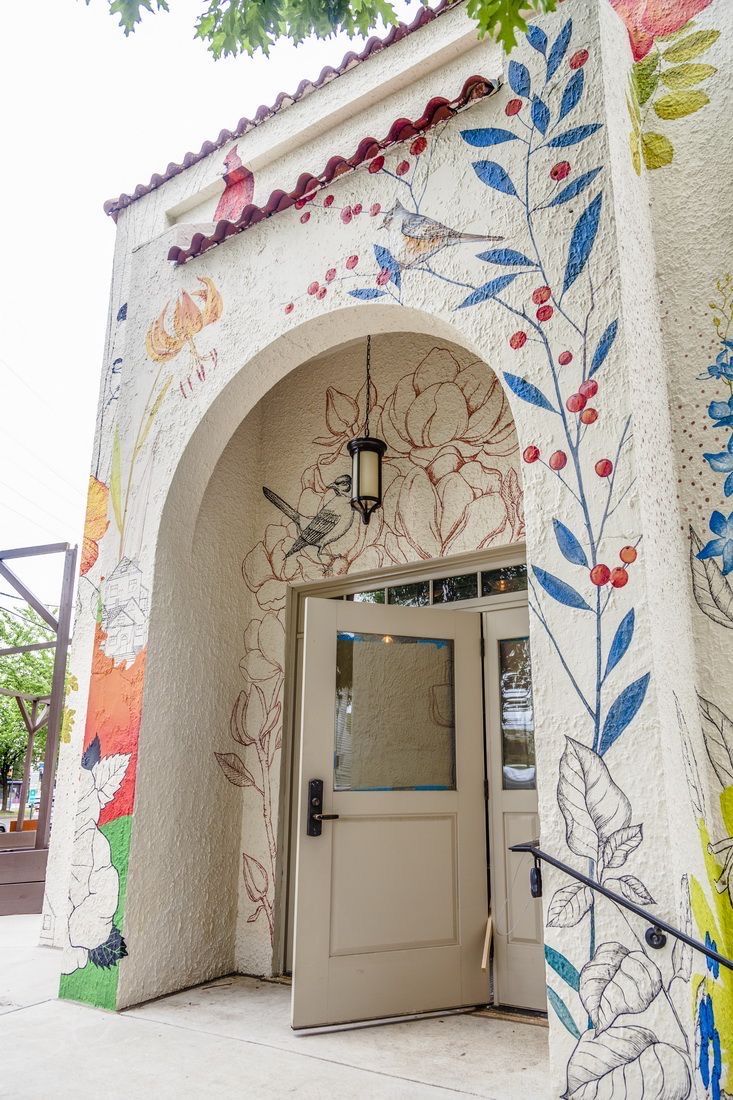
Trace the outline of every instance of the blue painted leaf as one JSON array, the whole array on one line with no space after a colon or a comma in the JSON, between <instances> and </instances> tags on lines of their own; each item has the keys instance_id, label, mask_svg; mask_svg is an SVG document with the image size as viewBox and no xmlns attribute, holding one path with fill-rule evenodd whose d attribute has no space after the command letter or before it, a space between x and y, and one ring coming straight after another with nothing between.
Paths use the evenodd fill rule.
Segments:
<instances>
[{"instance_id":1,"label":"blue painted leaf","mask_svg":"<svg viewBox=\"0 0 733 1100\"><path fill-rule=\"evenodd\" d=\"M546 133L550 118L550 112L548 107L539 97L535 96L532 101L531 112L532 121L537 130L544 136Z\"/></svg>"},{"instance_id":2,"label":"blue painted leaf","mask_svg":"<svg viewBox=\"0 0 733 1100\"><path fill-rule=\"evenodd\" d=\"M596 373L605 360L613 344L617 334L618 326L618 320L614 319L608 326L602 335L597 346L593 356L590 370L589 377Z\"/></svg>"},{"instance_id":3,"label":"blue painted leaf","mask_svg":"<svg viewBox=\"0 0 733 1100\"><path fill-rule=\"evenodd\" d=\"M564 119L577 105L582 95L584 87L584 69L582 68L575 72L568 82L563 93L558 117L558 121Z\"/></svg>"},{"instance_id":4,"label":"blue painted leaf","mask_svg":"<svg viewBox=\"0 0 733 1100\"><path fill-rule=\"evenodd\" d=\"M527 40L532 47L545 56L548 42L547 36L541 28L533 24L528 27L526 34Z\"/></svg>"},{"instance_id":5,"label":"blue painted leaf","mask_svg":"<svg viewBox=\"0 0 733 1100\"><path fill-rule=\"evenodd\" d=\"M555 408L538 388L527 380L508 372L504 372L504 378L512 391L520 398L529 403L553 412L558 412Z\"/></svg>"},{"instance_id":6,"label":"blue painted leaf","mask_svg":"<svg viewBox=\"0 0 733 1100\"><path fill-rule=\"evenodd\" d=\"M498 249L494 249L478 254L476 257L486 262L509 266L524 266L533 268L537 266L529 257L517 251L507 248L502 248Z\"/></svg>"},{"instance_id":7,"label":"blue painted leaf","mask_svg":"<svg viewBox=\"0 0 733 1100\"><path fill-rule=\"evenodd\" d=\"M602 204L602 193L598 193L578 219L572 233L563 283L563 294L568 290L582 272L587 262L595 240L598 228Z\"/></svg>"},{"instance_id":8,"label":"blue painted leaf","mask_svg":"<svg viewBox=\"0 0 733 1100\"><path fill-rule=\"evenodd\" d=\"M539 567L533 566L533 572L538 582L549 595L560 603L573 608L591 611L590 607L583 597L570 585Z\"/></svg>"},{"instance_id":9,"label":"blue painted leaf","mask_svg":"<svg viewBox=\"0 0 733 1100\"><path fill-rule=\"evenodd\" d=\"M547 81L551 79L559 67L567 51L572 35L572 19L568 19L561 29L551 48L547 60L546 73Z\"/></svg>"},{"instance_id":10,"label":"blue painted leaf","mask_svg":"<svg viewBox=\"0 0 733 1100\"><path fill-rule=\"evenodd\" d=\"M551 202L547 203L547 207L551 207L560 205L574 198L589 186L603 168L599 167L580 176L570 184L560 191Z\"/></svg>"},{"instance_id":11,"label":"blue painted leaf","mask_svg":"<svg viewBox=\"0 0 733 1100\"><path fill-rule=\"evenodd\" d=\"M390 281L394 282L395 285L399 290L401 286L401 276L400 265L389 250L382 246L374 244L373 247L375 258L381 269L387 269L390 273Z\"/></svg>"},{"instance_id":12,"label":"blue painted leaf","mask_svg":"<svg viewBox=\"0 0 733 1100\"><path fill-rule=\"evenodd\" d=\"M557 519L553 519L553 527L560 551L567 560L574 564L586 567L588 566L588 562L586 554L582 546L577 538L570 530L567 526Z\"/></svg>"},{"instance_id":13,"label":"blue painted leaf","mask_svg":"<svg viewBox=\"0 0 733 1100\"><path fill-rule=\"evenodd\" d=\"M517 135L507 129L495 127L488 128L480 128L461 131L461 135L464 141L468 144L475 147L486 147L514 140L517 140Z\"/></svg>"},{"instance_id":14,"label":"blue painted leaf","mask_svg":"<svg viewBox=\"0 0 733 1100\"><path fill-rule=\"evenodd\" d=\"M469 295L461 304L455 308L459 309L475 305L493 298L512 282L518 276L518 272L499 276L478 288Z\"/></svg>"},{"instance_id":15,"label":"blue painted leaf","mask_svg":"<svg viewBox=\"0 0 733 1100\"><path fill-rule=\"evenodd\" d=\"M561 953L550 946L546 945L544 949L546 962L558 975L565 982L575 991L579 991L580 981L580 974L572 963Z\"/></svg>"},{"instance_id":16,"label":"blue painted leaf","mask_svg":"<svg viewBox=\"0 0 733 1100\"><path fill-rule=\"evenodd\" d=\"M384 296L387 292L372 288L363 288L365 289L360 289L349 291L349 295L361 300L369 300Z\"/></svg>"},{"instance_id":17,"label":"blue painted leaf","mask_svg":"<svg viewBox=\"0 0 733 1100\"><path fill-rule=\"evenodd\" d=\"M510 178L504 168L496 162L486 161L480 161L473 164L474 170L483 183L499 191L511 196L517 196L516 190Z\"/></svg>"},{"instance_id":18,"label":"blue painted leaf","mask_svg":"<svg viewBox=\"0 0 733 1100\"><path fill-rule=\"evenodd\" d=\"M558 994L548 985L547 988L547 997L549 1002L559 1019L574 1039L579 1040L581 1034L571 1015L569 1010Z\"/></svg>"},{"instance_id":19,"label":"blue painted leaf","mask_svg":"<svg viewBox=\"0 0 733 1100\"><path fill-rule=\"evenodd\" d=\"M610 647L604 676L604 680L620 661L625 654L632 640L635 626L635 612L632 608L624 617L617 628Z\"/></svg>"},{"instance_id":20,"label":"blue painted leaf","mask_svg":"<svg viewBox=\"0 0 733 1100\"><path fill-rule=\"evenodd\" d=\"M531 84L528 68L523 64L516 61L510 61L508 67L508 78L510 86L516 95L529 98L531 89Z\"/></svg>"},{"instance_id":21,"label":"blue painted leaf","mask_svg":"<svg viewBox=\"0 0 733 1100\"><path fill-rule=\"evenodd\" d=\"M547 143L547 147L552 148L564 148L576 144L597 132L601 128L602 124L598 123L594 123L572 128L551 138Z\"/></svg>"},{"instance_id":22,"label":"blue painted leaf","mask_svg":"<svg viewBox=\"0 0 733 1100\"><path fill-rule=\"evenodd\" d=\"M631 722L639 710L644 700L651 675L647 673L627 686L614 701L609 709L602 731L600 745L601 756L610 748Z\"/></svg>"}]
</instances>

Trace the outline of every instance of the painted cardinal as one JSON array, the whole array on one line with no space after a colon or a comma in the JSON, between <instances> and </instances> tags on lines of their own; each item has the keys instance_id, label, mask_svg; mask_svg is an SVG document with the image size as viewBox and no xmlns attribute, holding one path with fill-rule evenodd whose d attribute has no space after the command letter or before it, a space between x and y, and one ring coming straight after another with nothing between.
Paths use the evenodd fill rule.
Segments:
<instances>
[{"instance_id":1,"label":"painted cardinal","mask_svg":"<svg viewBox=\"0 0 733 1100\"><path fill-rule=\"evenodd\" d=\"M297 527L298 535L285 557L289 557L307 547L315 547L318 556L322 561L322 550L345 535L351 527L355 514L350 502L351 494L351 475L340 475L334 482L327 486L328 492L324 495L323 503L313 518L303 516L268 487L263 487L264 496L290 519Z\"/></svg>"},{"instance_id":2,"label":"painted cardinal","mask_svg":"<svg viewBox=\"0 0 733 1100\"><path fill-rule=\"evenodd\" d=\"M437 221L416 213L410 212L397 200L392 208L386 211L380 228L387 228L390 234L393 255L402 268L409 268L425 262L447 247L463 243L490 242L502 241L504 237L460 232L450 228Z\"/></svg>"},{"instance_id":3,"label":"painted cardinal","mask_svg":"<svg viewBox=\"0 0 733 1100\"><path fill-rule=\"evenodd\" d=\"M221 220L236 221L240 218L244 208L252 202L254 191L254 177L251 171L243 165L236 146L229 151L224 160L225 172L223 176L225 184L225 189L220 197L214 216L216 222Z\"/></svg>"}]
</instances>

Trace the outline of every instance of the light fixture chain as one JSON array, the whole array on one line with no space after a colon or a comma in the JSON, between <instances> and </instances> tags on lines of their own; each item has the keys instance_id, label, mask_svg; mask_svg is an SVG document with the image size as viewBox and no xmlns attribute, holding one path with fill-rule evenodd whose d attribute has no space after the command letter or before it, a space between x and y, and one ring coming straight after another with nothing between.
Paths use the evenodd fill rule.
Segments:
<instances>
[{"instance_id":1,"label":"light fixture chain","mask_svg":"<svg viewBox=\"0 0 733 1100\"><path fill-rule=\"evenodd\" d=\"M371 337L369 334L367 338L366 363L366 402L365 429L364 433L367 438L370 434L369 425L371 405Z\"/></svg>"}]
</instances>

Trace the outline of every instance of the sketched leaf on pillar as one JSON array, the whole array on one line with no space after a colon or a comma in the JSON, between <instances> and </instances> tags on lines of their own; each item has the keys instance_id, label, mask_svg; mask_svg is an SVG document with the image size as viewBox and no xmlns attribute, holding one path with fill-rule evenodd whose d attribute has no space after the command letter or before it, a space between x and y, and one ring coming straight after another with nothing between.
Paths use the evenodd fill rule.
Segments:
<instances>
[{"instance_id":1,"label":"sketched leaf on pillar","mask_svg":"<svg viewBox=\"0 0 733 1100\"><path fill-rule=\"evenodd\" d=\"M551 900L548 909L547 927L572 927L578 924L590 908L593 902L593 897L591 889L578 881L556 891Z\"/></svg>"},{"instance_id":2,"label":"sketched leaf on pillar","mask_svg":"<svg viewBox=\"0 0 733 1100\"><path fill-rule=\"evenodd\" d=\"M95 785L99 799L100 809L111 802L119 789L125 776L130 759L130 754L115 754L108 756L102 757L93 769Z\"/></svg>"},{"instance_id":3,"label":"sketched leaf on pillar","mask_svg":"<svg viewBox=\"0 0 733 1100\"><path fill-rule=\"evenodd\" d=\"M236 786L243 787L252 787L256 786L254 778L237 753L227 753L227 754L215 752L214 754L224 774L230 783Z\"/></svg>"},{"instance_id":4,"label":"sketched leaf on pillar","mask_svg":"<svg viewBox=\"0 0 733 1100\"><path fill-rule=\"evenodd\" d=\"M580 998L594 1026L597 1036L609 1028L620 1015L640 1013L646 1010L662 989L662 978L658 967L640 950L631 951L619 942L600 943L592 959L581 970L579 992Z\"/></svg>"},{"instance_id":5,"label":"sketched leaf on pillar","mask_svg":"<svg viewBox=\"0 0 733 1100\"><path fill-rule=\"evenodd\" d=\"M704 741L706 750L717 777L724 789L733 783L733 721L716 705L700 696L698 698Z\"/></svg>"},{"instance_id":6,"label":"sketched leaf on pillar","mask_svg":"<svg viewBox=\"0 0 733 1100\"><path fill-rule=\"evenodd\" d=\"M692 973L693 955L693 948L676 938L672 951L673 977L686 981L690 979ZM679 928L689 936L692 936L692 917L688 874L682 875L681 886L682 895L680 904L679 921Z\"/></svg>"},{"instance_id":7,"label":"sketched leaf on pillar","mask_svg":"<svg viewBox=\"0 0 733 1100\"><path fill-rule=\"evenodd\" d=\"M265 868L255 857L245 852L243 856L243 873L246 891L250 899L253 903L265 902L268 898L269 884L269 877Z\"/></svg>"},{"instance_id":8,"label":"sketched leaf on pillar","mask_svg":"<svg viewBox=\"0 0 733 1100\"><path fill-rule=\"evenodd\" d=\"M567 1088L562 1100L610 1100L610 1098L653 1097L657 1100L685 1100L689 1097L692 1083L685 1057L676 1047L658 1040L653 1031L632 1025L611 1027L598 1036L591 1029L582 1035L569 1061L567 1069Z\"/></svg>"},{"instance_id":9,"label":"sketched leaf on pillar","mask_svg":"<svg viewBox=\"0 0 733 1100\"><path fill-rule=\"evenodd\" d=\"M607 883L616 883L620 892L626 899L640 905L644 906L651 905L655 903L654 899L646 887L639 878L633 875L626 875L616 878L607 879Z\"/></svg>"},{"instance_id":10,"label":"sketched leaf on pillar","mask_svg":"<svg viewBox=\"0 0 733 1100\"><path fill-rule=\"evenodd\" d=\"M643 838L643 830L641 825L620 828L611 834L603 847L602 854L604 864L606 868L614 869L623 865L630 854L640 845Z\"/></svg>"},{"instance_id":11,"label":"sketched leaf on pillar","mask_svg":"<svg viewBox=\"0 0 733 1100\"><path fill-rule=\"evenodd\" d=\"M693 592L697 605L706 616L719 625L733 629L733 587L728 579L723 576L721 568L712 557L702 561L697 556L703 546L694 529L690 526L691 558L691 568Z\"/></svg>"},{"instance_id":12,"label":"sketched leaf on pillar","mask_svg":"<svg viewBox=\"0 0 733 1100\"><path fill-rule=\"evenodd\" d=\"M568 736L565 749L560 762L557 793L558 803L566 823L566 838L568 846L577 855L597 860L600 847L618 830L628 828L631 817L631 806L623 792L613 781L606 765L598 754Z\"/></svg>"}]
</instances>

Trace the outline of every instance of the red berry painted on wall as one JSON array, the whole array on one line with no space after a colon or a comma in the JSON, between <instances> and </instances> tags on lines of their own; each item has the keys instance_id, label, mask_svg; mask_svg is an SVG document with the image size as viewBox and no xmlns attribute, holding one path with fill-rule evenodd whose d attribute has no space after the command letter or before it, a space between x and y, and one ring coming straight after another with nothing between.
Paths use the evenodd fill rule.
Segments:
<instances>
[{"instance_id":1,"label":"red berry painted on wall","mask_svg":"<svg viewBox=\"0 0 733 1100\"><path fill-rule=\"evenodd\" d=\"M535 289L532 294L532 301L538 305L542 304L548 301L551 296L551 291L550 287L545 285Z\"/></svg>"},{"instance_id":2,"label":"red berry painted on wall","mask_svg":"<svg viewBox=\"0 0 733 1100\"><path fill-rule=\"evenodd\" d=\"M536 312L537 319L541 322L547 321L552 317L554 312L553 307L548 304L539 307Z\"/></svg>"},{"instance_id":3,"label":"red berry painted on wall","mask_svg":"<svg viewBox=\"0 0 733 1100\"><path fill-rule=\"evenodd\" d=\"M611 585L615 588L620 588L625 586L629 579L628 571L622 567L615 567L610 574L610 579Z\"/></svg>"},{"instance_id":4,"label":"red berry painted on wall","mask_svg":"<svg viewBox=\"0 0 733 1100\"><path fill-rule=\"evenodd\" d=\"M307 293L312 296L318 292L320 284L316 281L312 281L309 285L307 289Z\"/></svg>"},{"instance_id":5,"label":"red berry painted on wall","mask_svg":"<svg viewBox=\"0 0 733 1100\"><path fill-rule=\"evenodd\" d=\"M340 214L340 218L344 224L349 224L353 217L352 209L351 206L347 206L342 209Z\"/></svg>"},{"instance_id":6,"label":"red berry painted on wall","mask_svg":"<svg viewBox=\"0 0 733 1100\"><path fill-rule=\"evenodd\" d=\"M587 407L581 412L580 419L583 424L590 425L596 422L599 416L598 410L593 407Z\"/></svg>"},{"instance_id":7,"label":"red berry painted on wall","mask_svg":"<svg viewBox=\"0 0 733 1100\"><path fill-rule=\"evenodd\" d=\"M362 203L358 203L353 206L353 215L359 215L362 213L363 207Z\"/></svg>"},{"instance_id":8,"label":"red berry painted on wall","mask_svg":"<svg viewBox=\"0 0 733 1100\"><path fill-rule=\"evenodd\" d=\"M331 268L326 271L325 277L325 281L328 283L332 282L335 278L337 273L335 268Z\"/></svg>"},{"instance_id":9,"label":"red berry painted on wall","mask_svg":"<svg viewBox=\"0 0 733 1100\"><path fill-rule=\"evenodd\" d=\"M549 461L549 465L552 470L557 472L563 469L567 463L567 456L565 452L558 450L551 455Z\"/></svg>"},{"instance_id":10,"label":"red berry painted on wall","mask_svg":"<svg viewBox=\"0 0 733 1100\"><path fill-rule=\"evenodd\" d=\"M599 477L606 478L610 476L613 470L613 464L608 458L597 461L595 465L595 472Z\"/></svg>"},{"instance_id":11,"label":"red berry painted on wall","mask_svg":"<svg viewBox=\"0 0 733 1100\"><path fill-rule=\"evenodd\" d=\"M324 199L323 206L329 208L333 203L335 198L333 194L328 194Z\"/></svg>"},{"instance_id":12,"label":"red berry painted on wall","mask_svg":"<svg viewBox=\"0 0 733 1100\"><path fill-rule=\"evenodd\" d=\"M595 396L598 391L598 383L593 379L589 379L584 381L579 388L579 392L589 399Z\"/></svg>"},{"instance_id":13,"label":"red berry painted on wall","mask_svg":"<svg viewBox=\"0 0 733 1100\"><path fill-rule=\"evenodd\" d=\"M381 203L376 202L371 205L370 210L370 216L374 217L380 213L381 209Z\"/></svg>"},{"instance_id":14,"label":"red berry painted on wall","mask_svg":"<svg viewBox=\"0 0 733 1100\"><path fill-rule=\"evenodd\" d=\"M410 146L410 153L414 156L419 156L424 152L427 147L427 141L424 136L421 135L414 140Z\"/></svg>"},{"instance_id":15,"label":"red berry painted on wall","mask_svg":"<svg viewBox=\"0 0 733 1100\"><path fill-rule=\"evenodd\" d=\"M530 445L523 451L523 459L526 464L531 464L537 461L541 455L539 449L534 445Z\"/></svg>"},{"instance_id":16,"label":"red berry painted on wall","mask_svg":"<svg viewBox=\"0 0 733 1100\"><path fill-rule=\"evenodd\" d=\"M391 272L389 268L382 268L378 274L376 281L378 286L382 286L389 282L391 276Z\"/></svg>"},{"instance_id":17,"label":"red berry painted on wall","mask_svg":"<svg viewBox=\"0 0 733 1100\"><path fill-rule=\"evenodd\" d=\"M300 222L304 224L310 220L311 215L311 211L305 211L300 217Z\"/></svg>"},{"instance_id":18,"label":"red berry painted on wall","mask_svg":"<svg viewBox=\"0 0 733 1100\"><path fill-rule=\"evenodd\" d=\"M505 107L505 114L510 117L519 113L522 108L522 100L518 98L512 98L507 103Z\"/></svg>"},{"instance_id":19,"label":"red berry painted on wall","mask_svg":"<svg viewBox=\"0 0 733 1100\"><path fill-rule=\"evenodd\" d=\"M403 160L397 165L396 170L396 175L401 176L408 172L410 168L410 164L407 160Z\"/></svg>"},{"instance_id":20,"label":"red berry painted on wall","mask_svg":"<svg viewBox=\"0 0 733 1100\"><path fill-rule=\"evenodd\" d=\"M587 400L582 393L574 393L567 398L566 403L566 408L572 413L580 413L584 408Z\"/></svg>"},{"instance_id":21,"label":"red berry painted on wall","mask_svg":"<svg viewBox=\"0 0 733 1100\"><path fill-rule=\"evenodd\" d=\"M636 548L630 545L627 545L622 548L619 554L620 560L626 564L633 564L636 560L638 555Z\"/></svg>"},{"instance_id":22,"label":"red berry painted on wall","mask_svg":"<svg viewBox=\"0 0 733 1100\"><path fill-rule=\"evenodd\" d=\"M509 343L511 348L515 350L521 349L527 341L527 334L522 331L516 331L510 338Z\"/></svg>"},{"instance_id":23,"label":"red berry painted on wall","mask_svg":"<svg viewBox=\"0 0 733 1100\"><path fill-rule=\"evenodd\" d=\"M290 302L291 303L286 304L284 308L284 313L288 314L292 313L294 309L294 303Z\"/></svg>"},{"instance_id":24,"label":"red berry painted on wall","mask_svg":"<svg viewBox=\"0 0 733 1100\"><path fill-rule=\"evenodd\" d=\"M600 563L591 568L590 577L592 583L599 587L603 586L608 583L611 576L611 571L607 565Z\"/></svg>"},{"instance_id":25,"label":"red berry painted on wall","mask_svg":"<svg viewBox=\"0 0 733 1100\"><path fill-rule=\"evenodd\" d=\"M356 267L359 261L359 256L354 254L349 256L346 261L345 265L347 269L352 270Z\"/></svg>"},{"instance_id":26,"label":"red berry painted on wall","mask_svg":"<svg viewBox=\"0 0 733 1100\"><path fill-rule=\"evenodd\" d=\"M566 366L572 361L573 357L571 351L563 351L558 357L558 363L562 366Z\"/></svg>"},{"instance_id":27,"label":"red berry painted on wall","mask_svg":"<svg viewBox=\"0 0 733 1100\"><path fill-rule=\"evenodd\" d=\"M571 170L571 164L567 161L559 161L550 169L550 177L555 181L562 181L568 176Z\"/></svg>"},{"instance_id":28,"label":"red berry painted on wall","mask_svg":"<svg viewBox=\"0 0 733 1100\"><path fill-rule=\"evenodd\" d=\"M321 286L318 290L316 296L320 301L326 296L327 290L326 286Z\"/></svg>"},{"instance_id":29,"label":"red berry painted on wall","mask_svg":"<svg viewBox=\"0 0 733 1100\"><path fill-rule=\"evenodd\" d=\"M370 163L368 167L368 172L372 174L376 174L383 168L385 161L384 156L376 156Z\"/></svg>"},{"instance_id":30,"label":"red berry painted on wall","mask_svg":"<svg viewBox=\"0 0 733 1100\"><path fill-rule=\"evenodd\" d=\"M587 49L582 49L575 52L570 59L569 66L572 69L578 69L585 65L589 57L589 53Z\"/></svg>"}]
</instances>

